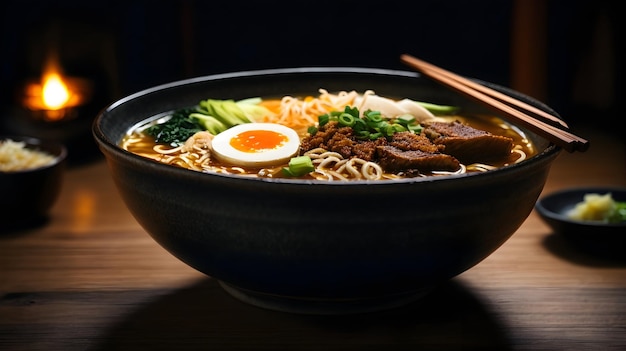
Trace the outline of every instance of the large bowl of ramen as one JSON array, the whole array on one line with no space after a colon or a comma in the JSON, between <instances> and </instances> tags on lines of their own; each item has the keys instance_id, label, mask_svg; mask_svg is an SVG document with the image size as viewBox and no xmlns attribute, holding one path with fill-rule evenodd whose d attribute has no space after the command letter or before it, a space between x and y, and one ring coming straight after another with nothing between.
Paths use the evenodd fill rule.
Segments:
<instances>
[{"instance_id":1,"label":"large bowl of ramen","mask_svg":"<svg viewBox=\"0 0 626 351\"><path fill-rule=\"evenodd\" d=\"M306 313L355 313L396 307L419 299L440 284L477 265L510 238L530 214L548 176L550 165L561 149L540 136L506 121L495 113L414 72L361 68L298 68L240 72L194 78L154 87L116 101L98 115L93 125L93 135L108 164L111 175L130 212L153 239L178 259L216 280L232 296L253 305L276 310ZM509 89L480 81L484 84L554 114L550 107Z\"/></svg>"}]
</instances>

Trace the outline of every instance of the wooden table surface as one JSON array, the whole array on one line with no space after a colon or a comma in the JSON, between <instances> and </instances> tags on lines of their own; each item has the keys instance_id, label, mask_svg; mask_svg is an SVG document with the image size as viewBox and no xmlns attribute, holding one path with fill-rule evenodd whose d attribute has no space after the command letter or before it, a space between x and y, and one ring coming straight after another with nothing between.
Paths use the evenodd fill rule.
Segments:
<instances>
[{"instance_id":1,"label":"wooden table surface","mask_svg":"<svg viewBox=\"0 0 626 351\"><path fill-rule=\"evenodd\" d=\"M304 350L626 350L626 261L591 255L551 232L534 211L509 241L488 258L416 303L394 310L360 315L340 316L314 316L283 313L250 306L231 297L215 281L180 262L155 243L130 215L114 187L105 162L99 158L86 164L69 167L61 196L51 211L49 220L41 225L0 235L0 350L231 350L235 349ZM602 132L585 130L578 133L591 140L591 148L585 153L561 153L553 165L544 193L571 187L594 185L626 186L626 150L622 140Z\"/></svg>"}]
</instances>

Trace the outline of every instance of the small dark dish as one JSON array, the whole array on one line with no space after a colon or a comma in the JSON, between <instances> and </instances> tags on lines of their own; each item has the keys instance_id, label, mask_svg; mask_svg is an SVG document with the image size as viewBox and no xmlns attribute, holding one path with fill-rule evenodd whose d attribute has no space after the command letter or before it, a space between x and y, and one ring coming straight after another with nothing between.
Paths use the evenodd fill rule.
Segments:
<instances>
[{"instance_id":1,"label":"small dark dish","mask_svg":"<svg viewBox=\"0 0 626 351\"><path fill-rule=\"evenodd\" d=\"M206 98L239 99L255 96L276 96L317 92L320 87L330 91L371 89L382 95L404 97L461 106L468 111L485 111L475 103L413 72L355 68L297 68L234 73L195 78L155 87L117 101L102 112L93 124L93 134L108 163L113 178L130 211L147 232L164 248L190 266L216 279L232 295L251 304L271 309L308 313L346 313L372 311L399 306L419 298L441 283L476 265L502 245L526 220L543 188L552 162L561 150L533 133L527 135L538 146L538 154L520 163L489 172L437 178L416 178L384 182L359 181L333 182L290 179L264 179L202 173L161 164L123 150L119 144L128 129L146 118L179 108L191 106ZM492 87L553 113L549 108L519 93L487 83Z\"/></svg>"},{"instance_id":2,"label":"small dark dish","mask_svg":"<svg viewBox=\"0 0 626 351\"><path fill-rule=\"evenodd\" d=\"M67 150L64 145L54 141L48 141L32 137L24 136L0 135L0 140L3 141L8 139L17 142L23 142L26 149L42 151L51 155L54 159L51 164L35 168L5 172L0 170L0 222L3 226L2 231L8 231L41 222L47 218L50 209L56 201L60 193L67 160Z\"/></svg>"},{"instance_id":3,"label":"small dark dish","mask_svg":"<svg viewBox=\"0 0 626 351\"><path fill-rule=\"evenodd\" d=\"M537 212L540 216L557 234L561 235L578 248L594 254L616 256L620 255L626 260L626 222L616 223L606 223L598 221L582 221L570 219L567 215L577 204L583 201L585 194L594 193L602 195L610 192L614 200L620 202L626 201L626 188L606 187L588 187L562 190L547 195L538 200L535 206Z\"/></svg>"}]
</instances>

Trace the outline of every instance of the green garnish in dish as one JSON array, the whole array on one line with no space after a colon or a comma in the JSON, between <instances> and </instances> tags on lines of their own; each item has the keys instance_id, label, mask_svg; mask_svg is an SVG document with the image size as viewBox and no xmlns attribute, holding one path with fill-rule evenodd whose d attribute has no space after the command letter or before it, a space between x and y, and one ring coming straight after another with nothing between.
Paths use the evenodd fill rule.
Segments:
<instances>
[{"instance_id":1,"label":"green garnish in dish","mask_svg":"<svg viewBox=\"0 0 626 351\"><path fill-rule=\"evenodd\" d=\"M145 130L145 133L155 138L156 143L168 144L174 147L181 145L189 138L196 133L205 129L201 123L196 119L189 116L198 112L197 109L191 108L187 109L180 109L174 112L170 118L166 122L153 125Z\"/></svg>"},{"instance_id":2,"label":"green garnish in dish","mask_svg":"<svg viewBox=\"0 0 626 351\"><path fill-rule=\"evenodd\" d=\"M576 206L566 215L571 219L583 221L598 221L608 223L615 223L626 222L626 202L619 202L614 200L611 193L602 194L592 193L584 194L584 200L576 204Z\"/></svg>"},{"instance_id":3,"label":"green garnish in dish","mask_svg":"<svg viewBox=\"0 0 626 351\"><path fill-rule=\"evenodd\" d=\"M259 104L262 100L259 98L250 98L237 101L209 99L200 101L198 106L190 108L177 109L166 122L151 126L144 131L155 138L156 143L167 144L176 147L181 145L198 131L207 131L212 134L216 135L236 125L253 122L255 118L262 116L267 113L267 109Z\"/></svg>"},{"instance_id":4,"label":"green garnish in dish","mask_svg":"<svg viewBox=\"0 0 626 351\"><path fill-rule=\"evenodd\" d=\"M346 106L343 111L335 111L318 116L318 126L323 126L330 121L337 121L340 127L348 127L352 128L357 139L364 140L374 140L382 137L389 138L397 132L409 131L415 133L421 133L422 127L418 122L415 117L409 114L403 115L393 118L383 117L380 111L366 110L361 117L357 107ZM318 128L313 126L308 128L308 132L313 135L317 132Z\"/></svg>"},{"instance_id":5,"label":"green garnish in dish","mask_svg":"<svg viewBox=\"0 0 626 351\"><path fill-rule=\"evenodd\" d=\"M607 219L609 223L615 223L626 222L626 202L616 202L616 206L615 209L612 214L609 215Z\"/></svg>"},{"instance_id":6,"label":"green garnish in dish","mask_svg":"<svg viewBox=\"0 0 626 351\"><path fill-rule=\"evenodd\" d=\"M415 102L425 108L429 111L435 115L445 115L452 114L458 112L459 108L459 107L456 106L444 105L435 104L427 102L418 101L412 100Z\"/></svg>"},{"instance_id":7,"label":"green garnish in dish","mask_svg":"<svg viewBox=\"0 0 626 351\"><path fill-rule=\"evenodd\" d=\"M291 158L287 168L286 166L282 169L284 174L287 176L296 177L302 176L311 172L315 169L313 165L312 161L310 157L305 155L306 156L299 156Z\"/></svg>"}]
</instances>

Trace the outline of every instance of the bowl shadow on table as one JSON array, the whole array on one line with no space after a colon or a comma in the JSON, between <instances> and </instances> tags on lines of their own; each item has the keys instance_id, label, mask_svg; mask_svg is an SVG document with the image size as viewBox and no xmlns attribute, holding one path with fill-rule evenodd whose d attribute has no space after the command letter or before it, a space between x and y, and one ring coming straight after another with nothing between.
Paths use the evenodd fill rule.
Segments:
<instances>
[{"instance_id":1,"label":"bowl shadow on table","mask_svg":"<svg viewBox=\"0 0 626 351\"><path fill-rule=\"evenodd\" d=\"M588 235L577 235L577 233L563 233L549 232L544 236L543 245L549 252L574 263L587 266L606 267L626 267L626 248L625 244L626 240L623 239L618 242L604 242L596 240Z\"/></svg>"},{"instance_id":2,"label":"bowl shadow on table","mask_svg":"<svg viewBox=\"0 0 626 351\"><path fill-rule=\"evenodd\" d=\"M267 310L243 303L227 294L214 279L206 279L195 285L158 298L125 317L106 331L97 339L103 341L93 350L170 350L215 349L223 350L240 349L293 350L333 350L337 349L398 350L418 349L441 350L511 350L506 335L506 330L495 314L487 309L477 296L459 282L453 280L444 284L420 301L395 309L372 313L330 316L287 313Z\"/></svg>"}]
</instances>

